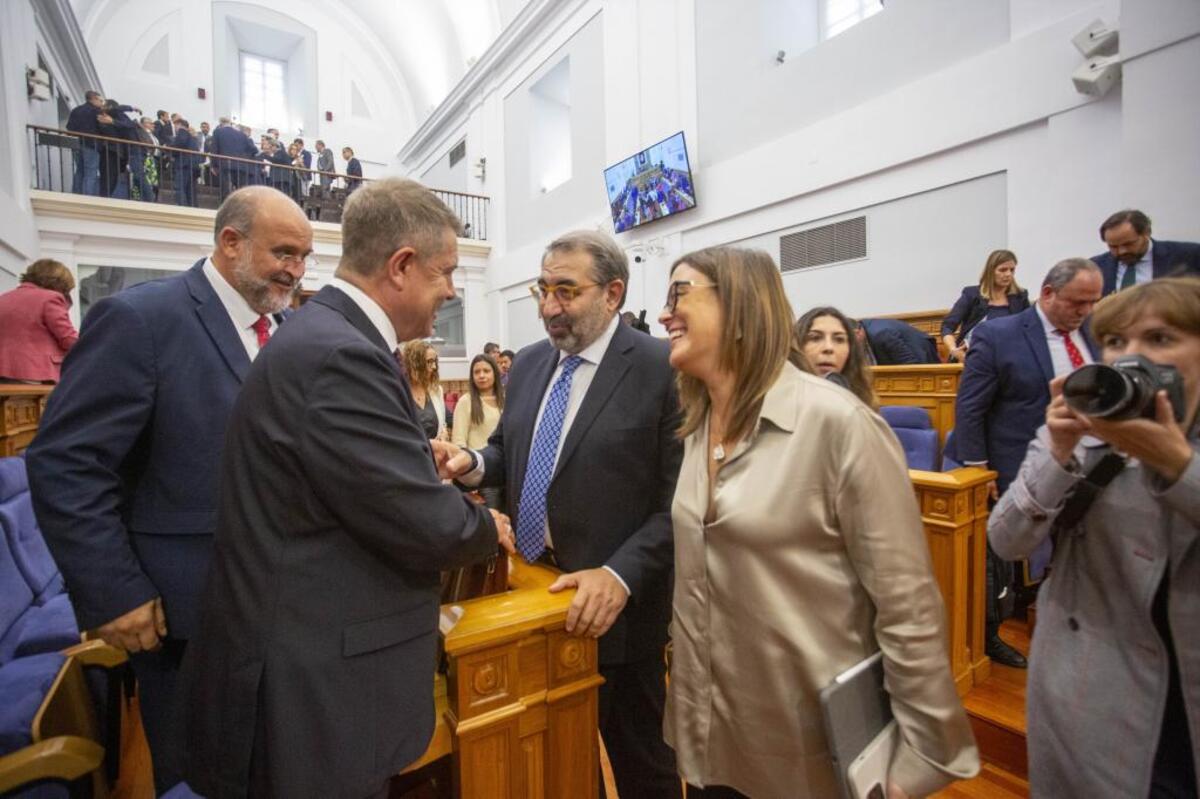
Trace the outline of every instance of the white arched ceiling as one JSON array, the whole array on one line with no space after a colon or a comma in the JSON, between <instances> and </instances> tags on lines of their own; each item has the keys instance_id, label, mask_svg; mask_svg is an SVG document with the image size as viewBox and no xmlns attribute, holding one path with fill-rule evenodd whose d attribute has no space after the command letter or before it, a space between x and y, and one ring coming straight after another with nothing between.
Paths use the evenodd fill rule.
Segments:
<instances>
[{"instance_id":1,"label":"white arched ceiling","mask_svg":"<svg viewBox=\"0 0 1200 799\"><path fill-rule=\"evenodd\" d=\"M348 26L404 88L412 109L403 115L413 120L415 129L463 76L474 61L478 59L527 0L322 0L322 17L337 20ZM144 5L148 14L153 14L157 4L152 0L69 0L85 37L95 47L93 35L118 8L134 4ZM242 0L277 10L281 4L268 0Z\"/></svg>"}]
</instances>

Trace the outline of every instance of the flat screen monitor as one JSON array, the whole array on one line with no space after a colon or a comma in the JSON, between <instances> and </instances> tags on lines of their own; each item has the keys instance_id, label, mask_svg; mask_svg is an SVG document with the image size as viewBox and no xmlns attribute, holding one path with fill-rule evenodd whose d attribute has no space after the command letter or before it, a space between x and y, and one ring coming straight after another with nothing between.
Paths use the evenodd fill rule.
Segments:
<instances>
[{"instance_id":1,"label":"flat screen monitor","mask_svg":"<svg viewBox=\"0 0 1200 799\"><path fill-rule=\"evenodd\" d=\"M696 201L684 136L681 131L606 169L605 177L610 208L616 232L622 232L658 219L695 207Z\"/></svg>"}]
</instances>

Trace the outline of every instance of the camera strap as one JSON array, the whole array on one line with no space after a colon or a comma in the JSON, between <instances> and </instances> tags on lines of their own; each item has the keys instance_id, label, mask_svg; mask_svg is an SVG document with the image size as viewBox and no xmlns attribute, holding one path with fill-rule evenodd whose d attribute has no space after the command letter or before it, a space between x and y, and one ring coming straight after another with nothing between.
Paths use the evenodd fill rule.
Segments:
<instances>
[{"instance_id":1,"label":"camera strap","mask_svg":"<svg viewBox=\"0 0 1200 799\"><path fill-rule=\"evenodd\" d=\"M1114 452L1109 452L1096 463L1076 486L1068 498L1063 509L1056 518L1054 525L1056 531L1065 531L1077 525L1106 486L1125 468L1126 458Z\"/></svg>"}]
</instances>

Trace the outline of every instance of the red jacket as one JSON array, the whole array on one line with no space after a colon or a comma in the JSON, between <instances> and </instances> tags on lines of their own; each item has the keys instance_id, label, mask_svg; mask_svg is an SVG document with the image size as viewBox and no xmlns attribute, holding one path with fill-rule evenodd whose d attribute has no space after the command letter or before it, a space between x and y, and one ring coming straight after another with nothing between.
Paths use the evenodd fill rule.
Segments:
<instances>
[{"instance_id":1,"label":"red jacket","mask_svg":"<svg viewBox=\"0 0 1200 799\"><path fill-rule=\"evenodd\" d=\"M62 359L78 338L78 334L69 317L69 307L63 294L28 283L23 283L13 290L0 295L0 378L31 381L59 381Z\"/></svg>"}]
</instances>

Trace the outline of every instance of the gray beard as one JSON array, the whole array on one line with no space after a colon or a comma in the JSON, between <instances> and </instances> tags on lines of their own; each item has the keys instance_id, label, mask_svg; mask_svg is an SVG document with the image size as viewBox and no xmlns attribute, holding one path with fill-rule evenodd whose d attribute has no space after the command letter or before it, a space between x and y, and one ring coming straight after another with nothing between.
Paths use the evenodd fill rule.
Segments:
<instances>
[{"instance_id":1,"label":"gray beard","mask_svg":"<svg viewBox=\"0 0 1200 799\"><path fill-rule=\"evenodd\" d=\"M248 251L243 253L233 265L233 272L236 289L247 301L253 310L260 314L267 315L278 313L288 306L292 298L299 289L299 283L286 295L278 297L273 293L271 280L259 277L254 271L251 256Z\"/></svg>"}]
</instances>

